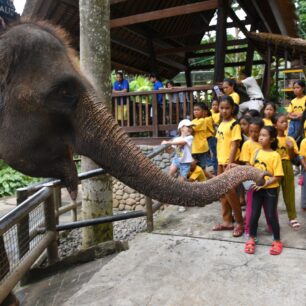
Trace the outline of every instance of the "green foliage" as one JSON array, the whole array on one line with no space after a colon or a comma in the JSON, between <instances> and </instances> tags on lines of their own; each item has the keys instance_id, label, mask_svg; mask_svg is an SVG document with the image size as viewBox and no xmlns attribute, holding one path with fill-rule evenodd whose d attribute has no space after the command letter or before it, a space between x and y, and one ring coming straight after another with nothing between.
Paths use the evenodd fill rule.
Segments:
<instances>
[{"instance_id":1,"label":"green foliage","mask_svg":"<svg viewBox=\"0 0 306 306\"><path fill-rule=\"evenodd\" d=\"M306 39L306 0L295 0L295 4L297 8L297 14L299 18L298 27L299 25L299 33L302 38Z\"/></svg>"},{"instance_id":2,"label":"green foliage","mask_svg":"<svg viewBox=\"0 0 306 306\"><path fill-rule=\"evenodd\" d=\"M7 166L4 167L0 169L0 197L6 196L13 195L18 188L27 186L28 185L39 181L39 179L26 176Z\"/></svg>"},{"instance_id":3,"label":"green foliage","mask_svg":"<svg viewBox=\"0 0 306 306\"><path fill-rule=\"evenodd\" d=\"M146 77L139 75L134 80L130 82L130 90L131 92L144 91L148 91L152 90L152 83Z\"/></svg>"}]
</instances>

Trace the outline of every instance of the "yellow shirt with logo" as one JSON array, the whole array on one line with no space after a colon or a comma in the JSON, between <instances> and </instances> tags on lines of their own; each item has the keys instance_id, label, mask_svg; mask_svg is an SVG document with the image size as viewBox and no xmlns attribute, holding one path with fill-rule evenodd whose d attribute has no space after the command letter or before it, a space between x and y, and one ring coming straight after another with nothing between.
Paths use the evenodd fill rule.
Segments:
<instances>
[{"instance_id":1,"label":"yellow shirt with logo","mask_svg":"<svg viewBox=\"0 0 306 306\"><path fill-rule=\"evenodd\" d=\"M220 123L220 113L213 113L212 111L212 117L214 125L217 125L217 127Z\"/></svg>"},{"instance_id":2,"label":"yellow shirt with logo","mask_svg":"<svg viewBox=\"0 0 306 306\"><path fill-rule=\"evenodd\" d=\"M273 126L273 124L271 120L272 119L268 119L264 118L262 119L264 123L264 126Z\"/></svg>"},{"instance_id":3,"label":"yellow shirt with logo","mask_svg":"<svg viewBox=\"0 0 306 306\"><path fill-rule=\"evenodd\" d=\"M306 97L306 96L304 96L300 98L296 98L291 101L288 108L288 113L301 114L302 114L305 109Z\"/></svg>"},{"instance_id":4,"label":"yellow shirt with logo","mask_svg":"<svg viewBox=\"0 0 306 306\"><path fill-rule=\"evenodd\" d=\"M268 171L271 175L276 177L283 176L284 176L281 159L279 154L275 151L265 151L261 149L258 151L253 152L252 156L251 157L251 163L254 167L263 171ZM275 188L279 187L279 182L276 182L266 187L264 188L266 189ZM265 178L266 182L269 178L268 176ZM258 152L256 156L256 159L255 156L256 152Z\"/></svg>"},{"instance_id":5,"label":"yellow shirt with logo","mask_svg":"<svg viewBox=\"0 0 306 306\"><path fill-rule=\"evenodd\" d=\"M206 177L205 174L203 170L200 166L196 166L194 170L195 171L190 172L189 179L191 179L195 181L202 182L202 181L206 181Z\"/></svg>"},{"instance_id":6,"label":"yellow shirt with logo","mask_svg":"<svg viewBox=\"0 0 306 306\"><path fill-rule=\"evenodd\" d=\"M230 96L233 98L235 104L239 105L240 103L240 97L238 93L234 92L229 95Z\"/></svg>"},{"instance_id":7,"label":"yellow shirt with logo","mask_svg":"<svg viewBox=\"0 0 306 306\"><path fill-rule=\"evenodd\" d=\"M256 151L256 150L261 149L261 145L257 142L253 141L252 139L248 139L248 140L244 142L242 147L240 155L239 160L245 163L249 163L250 164L252 154Z\"/></svg>"},{"instance_id":8,"label":"yellow shirt with logo","mask_svg":"<svg viewBox=\"0 0 306 306\"><path fill-rule=\"evenodd\" d=\"M299 156L304 158L306 161L306 138L304 138L301 143L300 146Z\"/></svg>"},{"instance_id":9,"label":"yellow shirt with logo","mask_svg":"<svg viewBox=\"0 0 306 306\"><path fill-rule=\"evenodd\" d=\"M213 116L210 116L205 118L206 126L206 137L208 138L215 135L214 123L212 117Z\"/></svg>"},{"instance_id":10,"label":"yellow shirt with logo","mask_svg":"<svg viewBox=\"0 0 306 306\"><path fill-rule=\"evenodd\" d=\"M195 126L194 127L193 125L194 135L192 146L192 154L199 154L207 152L209 149L207 140L207 136L206 132L207 128L205 118L196 118L192 120L192 122Z\"/></svg>"},{"instance_id":11,"label":"yellow shirt with logo","mask_svg":"<svg viewBox=\"0 0 306 306\"><path fill-rule=\"evenodd\" d=\"M225 165L229 163L229 161L231 150L231 143L234 141L241 140L241 128L239 124L235 124L236 119L233 119L229 121L222 121L218 128L216 135L217 141L217 155L218 163L221 165ZM240 150L238 147L234 161L235 160L236 162L239 158Z\"/></svg>"},{"instance_id":12,"label":"yellow shirt with logo","mask_svg":"<svg viewBox=\"0 0 306 306\"><path fill-rule=\"evenodd\" d=\"M289 139L293 144L293 149L295 154L299 154L298 146L297 146L296 142L292 137L288 136L283 136L285 137L277 137L278 141L278 144L277 151L279 154L282 160L290 160L289 151L289 149L286 143L287 139Z\"/></svg>"}]
</instances>

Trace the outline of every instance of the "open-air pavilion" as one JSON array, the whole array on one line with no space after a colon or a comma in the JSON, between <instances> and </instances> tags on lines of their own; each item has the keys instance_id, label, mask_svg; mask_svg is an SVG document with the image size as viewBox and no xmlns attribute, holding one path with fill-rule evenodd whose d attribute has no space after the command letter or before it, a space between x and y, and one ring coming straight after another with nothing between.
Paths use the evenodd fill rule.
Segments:
<instances>
[{"instance_id":1,"label":"open-air pavilion","mask_svg":"<svg viewBox=\"0 0 306 306\"><path fill-rule=\"evenodd\" d=\"M116 95L113 102L114 115L116 119L122 118L123 112L122 100L123 96L128 96L128 109L127 120L121 120L120 124L130 133L146 132L156 137L159 131L165 131L175 129L180 118L191 114L192 103L199 98L208 99L207 91L211 89L211 85L193 87L191 75L192 71L214 70L212 83L216 84L224 80L224 67L241 67L251 74L253 65L264 65L263 79L261 84L264 95L268 98L271 81L271 70L275 72L278 80L278 67L281 59L284 63L286 69L291 61L299 68L303 68L306 53L305 42L298 39L297 19L296 10L293 0L239 0L235 1L223 0L208 0L204 1L194 0L145 1L137 0L111 0L111 14L110 18L111 40L111 60L113 69L120 69L127 73L142 74L156 73L163 79L171 79L180 72L185 74L187 87L181 115L178 106L168 106L167 90L158 91L163 95L163 113L161 122L155 117L154 102L157 93L142 92L138 93ZM27 0L23 15L50 20L54 23L60 25L72 35L74 48L79 50L79 0ZM234 39L227 39L227 32L228 28L237 28L244 35ZM215 41L207 44L202 44L203 35L211 31L216 31ZM213 64L195 64L193 59L203 59L211 57L215 58ZM227 61L227 54L235 54L245 60ZM245 18L241 19L237 13L240 8L245 12ZM254 60L254 51L262 58ZM179 93L183 89L178 89L173 93ZM142 108L138 105L142 100ZM212 26L212 19L216 19ZM276 69L272 69L274 63Z\"/></svg>"}]
</instances>

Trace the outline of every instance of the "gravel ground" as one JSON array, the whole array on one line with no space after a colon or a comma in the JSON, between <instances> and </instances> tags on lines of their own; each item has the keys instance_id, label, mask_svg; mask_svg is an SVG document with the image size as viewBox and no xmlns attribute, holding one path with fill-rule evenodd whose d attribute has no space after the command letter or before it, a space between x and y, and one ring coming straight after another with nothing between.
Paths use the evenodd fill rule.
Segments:
<instances>
[{"instance_id":1,"label":"gravel ground","mask_svg":"<svg viewBox=\"0 0 306 306\"><path fill-rule=\"evenodd\" d=\"M137 233L142 232L146 230L146 217L141 217L139 218L129 219L116 222L113 223L114 240L131 240L135 237ZM74 230L68 231L63 234L60 239L59 252L59 256L62 258L70 255L81 248L82 240L82 229L76 229ZM122 211L119 213L123 213Z\"/></svg>"}]
</instances>

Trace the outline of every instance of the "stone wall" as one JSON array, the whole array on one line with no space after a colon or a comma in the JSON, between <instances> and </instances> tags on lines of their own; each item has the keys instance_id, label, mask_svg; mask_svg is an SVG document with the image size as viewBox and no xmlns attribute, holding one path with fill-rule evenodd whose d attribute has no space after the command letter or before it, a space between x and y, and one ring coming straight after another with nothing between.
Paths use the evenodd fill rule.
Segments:
<instances>
[{"instance_id":1,"label":"stone wall","mask_svg":"<svg viewBox=\"0 0 306 306\"><path fill-rule=\"evenodd\" d=\"M145 196L139 193L115 179L113 179L113 204L114 210L124 210L128 211L145 209ZM152 160L158 167L167 172L171 162L171 156L167 153L161 153L152 159ZM153 146L140 146L140 148L145 155L151 153L155 147Z\"/></svg>"}]
</instances>

